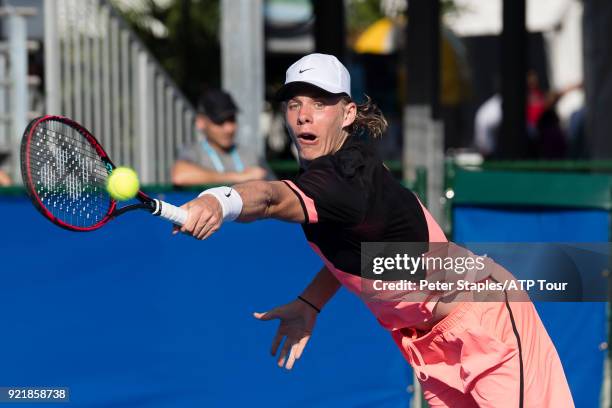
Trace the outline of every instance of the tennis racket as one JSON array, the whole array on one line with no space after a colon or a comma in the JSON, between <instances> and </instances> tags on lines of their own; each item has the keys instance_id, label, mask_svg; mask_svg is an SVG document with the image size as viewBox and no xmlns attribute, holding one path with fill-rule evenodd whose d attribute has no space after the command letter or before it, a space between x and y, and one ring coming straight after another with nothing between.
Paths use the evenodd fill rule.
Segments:
<instances>
[{"instance_id":1,"label":"tennis racket","mask_svg":"<svg viewBox=\"0 0 612 408\"><path fill-rule=\"evenodd\" d=\"M107 178L116 167L102 147L88 130L73 120L61 116L47 115L31 120L23 135L21 145L21 168L23 181L27 192L33 204L40 213L56 225L72 231L87 232L100 228L113 218L130 211L141 209L181 226L187 221L187 211L157 199L153 199L140 190L135 198L140 202L118 208L117 203L108 193L106 187Z\"/></svg>"}]
</instances>

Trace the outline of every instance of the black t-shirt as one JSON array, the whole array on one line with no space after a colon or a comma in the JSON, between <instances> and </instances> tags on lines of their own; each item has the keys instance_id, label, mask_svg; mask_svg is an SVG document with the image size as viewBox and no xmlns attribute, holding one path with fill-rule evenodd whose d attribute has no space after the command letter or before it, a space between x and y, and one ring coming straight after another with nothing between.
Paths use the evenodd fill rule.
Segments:
<instances>
[{"instance_id":1,"label":"black t-shirt","mask_svg":"<svg viewBox=\"0 0 612 408\"><path fill-rule=\"evenodd\" d=\"M316 245L327 259L338 269L354 275L360 276L361 242L428 242L429 236L427 222L422 208L416 196L409 190L401 185L384 166L371 142L358 140L354 137L349 137L340 150L334 154L320 157L310 162L305 170L301 171L294 183L286 182L299 198L305 213L306 221L302 226L308 241Z\"/></svg>"}]
</instances>

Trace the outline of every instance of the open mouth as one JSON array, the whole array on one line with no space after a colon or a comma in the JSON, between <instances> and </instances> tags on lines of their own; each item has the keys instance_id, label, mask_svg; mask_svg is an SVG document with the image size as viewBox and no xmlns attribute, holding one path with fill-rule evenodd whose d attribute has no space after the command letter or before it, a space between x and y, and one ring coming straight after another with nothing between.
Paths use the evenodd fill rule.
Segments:
<instances>
[{"instance_id":1,"label":"open mouth","mask_svg":"<svg viewBox=\"0 0 612 408\"><path fill-rule=\"evenodd\" d=\"M305 144L312 144L316 142L317 138L317 136L311 133L304 132L297 135L297 138L300 143Z\"/></svg>"}]
</instances>

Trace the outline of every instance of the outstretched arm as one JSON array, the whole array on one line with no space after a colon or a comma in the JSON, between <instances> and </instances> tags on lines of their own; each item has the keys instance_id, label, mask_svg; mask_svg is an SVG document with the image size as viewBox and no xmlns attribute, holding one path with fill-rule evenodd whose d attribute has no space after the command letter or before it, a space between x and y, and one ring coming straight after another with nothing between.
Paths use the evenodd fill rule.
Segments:
<instances>
[{"instance_id":1,"label":"outstretched arm","mask_svg":"<svg viewBox=\"0 0 612 408\"><path fill-rule=\"evenodd\" d=\"M340 283L327 267L323 267L302 293L301 296L320 310L322 310L325 305L337 292L341 285Z\"/></svg>"},{"instance_id":2,"label":"outstretched arm","mask_svg":"<svg viewBox=\"0 0 612 408\"><path fill-rule=\"evenodd\" d=\"M241 195L243 203L242 211L237 220L246 222L264 218L273 218L291 222L296 222L301 223L305 221L305 217L303 209L297 196L284 182L278 181L269 182L263 181L255 181L253 182L238 184L232 187Z\"/></svg>"},{"instance_id":3,"label":"outstretched arm","mask_svg":"<svg viewBox=\"0 0 612 408\"><path fill-rule=\"evenodd\" d=\"M283 182L252 181L229 187L223 187L223 197L219 198L207 194L197 198L181 206L189 211L187 221L181 229L182 232L188 233L199 239L206 239L220 227L223 221L224 213L220 199L226 200L231 206L233 189L239 195L242 205L237 220L245 222L267 218L274 218L286 221L302 223L305 221L305 214L297 195Z\"/></svg>"},{"instance_id":4,"label":"outstretched arm","mask_svg":"<svg viewBox=\"0 0 612 408\"><path fill-rule=\"evenodd\" d=\"M306 289L302 292L301 296L305 301L298 299L263 313L254 313L254 317L263 321L279 319L280 323L276 334L273 340L270 352L275 357L281 344L284 340L277 362L278 366L291 370L294 364L301 356L311 336L315 325L318 312L315 307L320 310L333 296L341 285L326 267L323 267Z\"/></svg>"}]
</instances>

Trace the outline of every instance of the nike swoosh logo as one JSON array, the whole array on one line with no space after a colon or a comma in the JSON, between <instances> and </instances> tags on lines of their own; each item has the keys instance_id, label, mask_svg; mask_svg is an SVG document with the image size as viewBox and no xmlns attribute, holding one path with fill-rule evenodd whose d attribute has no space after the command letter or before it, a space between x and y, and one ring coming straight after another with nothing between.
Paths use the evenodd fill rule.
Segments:
<instances>
[{"instance_id":1,"label":"nike swoosh logo","mask_svg":"<svg viewBox=\"0 0 612 408\"><path fill-rule=\"evenodd\" d=\"M228 193L224 194L226 198L227 196L228 198L230 197L233 190L230 188Z\"/></svg>"},{"instance_id":2,"label":"nike swoosh logo","mask_svg":"<svg viewBox=\"0 0 612 408\"><path fill-rule=\"evenodd\" d=\"M315 69L313 68L306 68L308 69L299 70L299 72L300 74L309 70Z\"/></svg>"}]
</instances>

